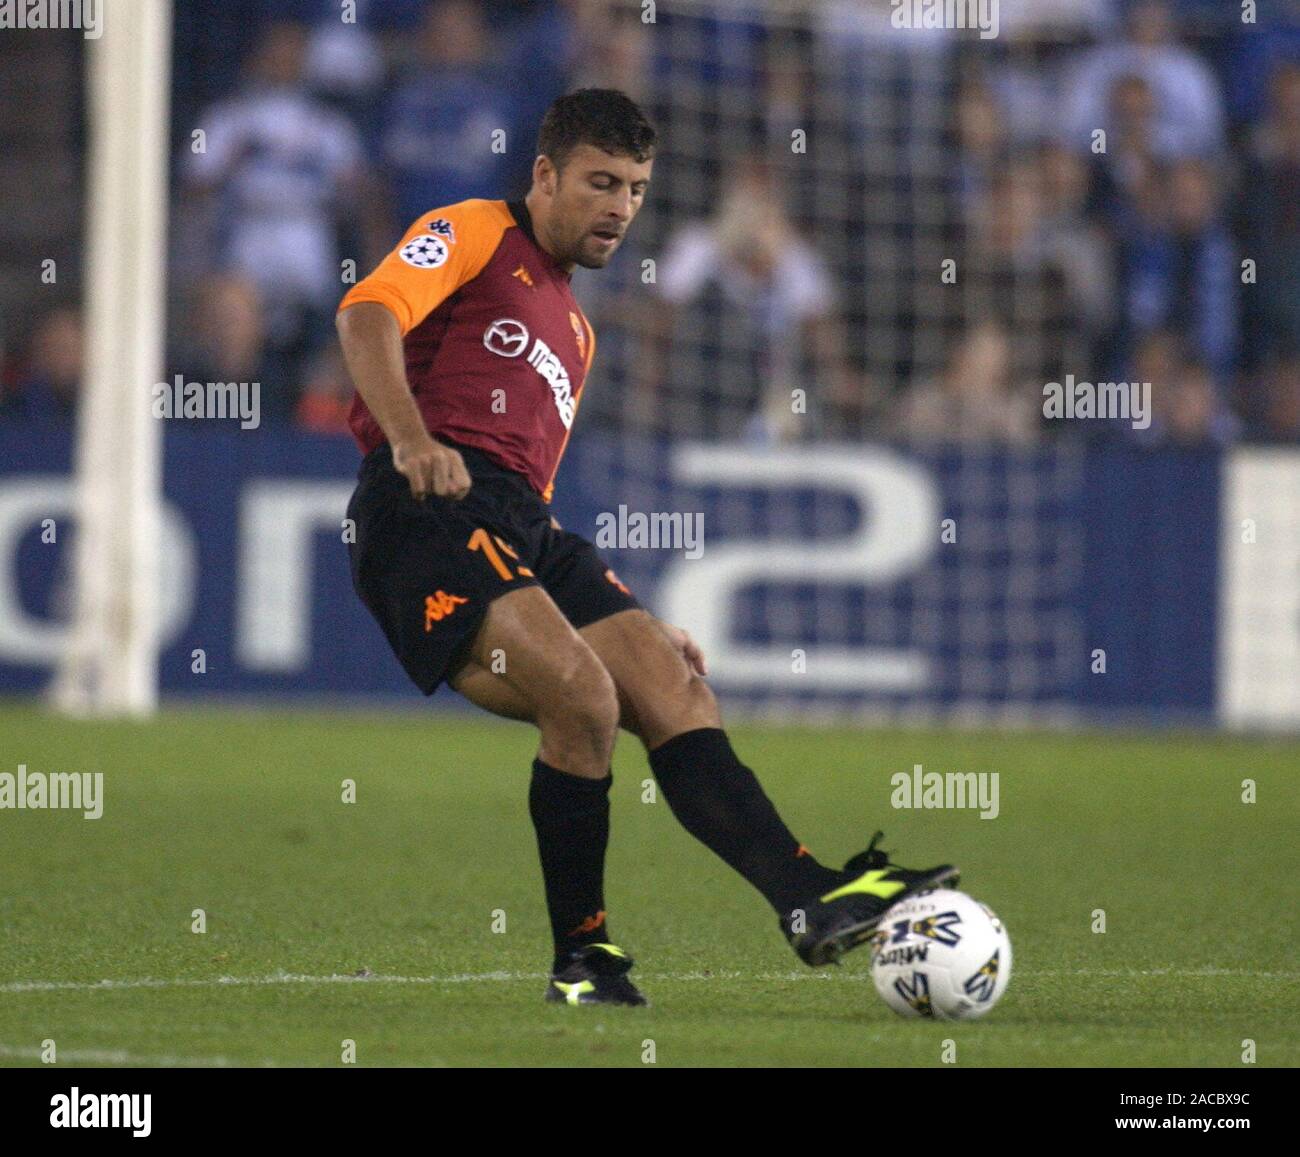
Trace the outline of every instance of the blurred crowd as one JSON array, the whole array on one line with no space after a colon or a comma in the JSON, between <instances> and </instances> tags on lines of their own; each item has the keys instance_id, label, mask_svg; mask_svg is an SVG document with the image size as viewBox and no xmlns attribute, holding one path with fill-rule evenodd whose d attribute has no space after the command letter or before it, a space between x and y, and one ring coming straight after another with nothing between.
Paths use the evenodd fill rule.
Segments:
<instances>
[{"instance_id":1,"label":"blurred crowd","mask_svg":"<svg viewBox=\"0 0 1300 1157\"><path fill-rule=\"evenodd\" d=\"M527 190L537 122L554 96L582 85L618 86L645 105L664 137L647 212L607 271L577 271L573 284L601 339L584 421L634 431L712 437L882 437L1027 443L1063 433L1187 445L1300 439L1300 28L1261 3L1258 23L1244 23L1237 5L1186 0L1002 0L999 38L893 29L888 0L823 0L774 17L759 3L726 5L728 19L663 3L654 26L627 0L358 0L356 24L343 24L332 0L198 0L177 6L170 318L166 379L261 382L262 422L343 434L351 391L332 330L335 304L424 210L470 197L515 197ZM80 311L66 302L48 309L0 367L0 420L44 423L73 414L83 365ZM1146 429L1119 422L1058 430L1042 415L1045 383L1076 380L1151 382L1155 414Z\"/></svg>"}]
</instances>

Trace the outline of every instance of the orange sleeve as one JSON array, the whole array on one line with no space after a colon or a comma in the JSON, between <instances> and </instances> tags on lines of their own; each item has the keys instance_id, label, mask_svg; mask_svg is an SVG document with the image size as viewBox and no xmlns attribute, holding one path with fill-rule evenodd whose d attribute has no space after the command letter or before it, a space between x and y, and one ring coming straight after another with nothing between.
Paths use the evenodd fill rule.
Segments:
<instances>
[{"instance_id":1,"label":"orange sleeve","mask_svg":"<svg viewBox=\"0 0 1300 1157\"><path fill-rule=\"evenodd\" d=\"M339 304L340 311L360 302L377 302L390 310L397 318L403 337L457 290L479 274L494 254L506 229L515 223L503 201L473 199L427 212L411 225L401 240L372 273L350 289Z\"/></svg>"}]
</instances>

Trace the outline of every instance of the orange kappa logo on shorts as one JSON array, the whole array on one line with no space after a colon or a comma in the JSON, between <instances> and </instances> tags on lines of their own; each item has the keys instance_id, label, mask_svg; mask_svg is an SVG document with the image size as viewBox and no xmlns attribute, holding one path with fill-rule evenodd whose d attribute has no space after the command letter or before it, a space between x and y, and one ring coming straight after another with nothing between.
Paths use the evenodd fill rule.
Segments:
<instances>
[{"instance_id":1,"label":"orange kappa logo on shorts","mask_svg":"<svg viewBox=\"0 0 1300 1157\"><path fill-rule=\"evenodd\" d=\"M469 598L448 594L439 588L435 595L426 596L425 603L425 633L431 632L433 623L441 620L452 613L457 605L468 603Z\"/></svg>"}]
</instances>

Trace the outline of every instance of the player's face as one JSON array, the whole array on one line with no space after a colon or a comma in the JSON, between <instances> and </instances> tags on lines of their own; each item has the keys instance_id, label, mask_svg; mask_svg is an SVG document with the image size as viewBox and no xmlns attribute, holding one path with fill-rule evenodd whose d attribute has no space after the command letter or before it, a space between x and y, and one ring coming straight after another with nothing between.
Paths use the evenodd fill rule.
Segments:
<instances>
[{"instance_id":1,"label":"player's face","mask_svg":"<svg viewBox=\"0 0 1300 1157\"><path fill-rule=\"evenodd\" d=\"M576 147L568 157L556 184L552 209L553 235L564 251L565 259L587 268L602 268L609 262L643 203L654 160L639 162L630 156L610 154L597 147L584 144Z\"/></svg>"}]
</instances>

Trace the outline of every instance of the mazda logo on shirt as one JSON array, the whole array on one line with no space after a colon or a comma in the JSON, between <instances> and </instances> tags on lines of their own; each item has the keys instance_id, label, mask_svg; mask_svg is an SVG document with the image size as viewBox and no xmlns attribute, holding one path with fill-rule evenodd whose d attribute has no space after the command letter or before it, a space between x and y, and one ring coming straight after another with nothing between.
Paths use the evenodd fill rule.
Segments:
<instances>
[{"instance_id":1,"label":"mazda logo on shirt","mask_svg":"<svg viewBox=\"0 0 1300 1157\"><path fill-rule=\"evenodd\" d=\"M529 340L529 331L520 321L506 318L497 320L490 324L484 334L483 341L486 348L497 355L505 357L513 357L521 355L527 348Z\"/></svg>"}]
</instances>

